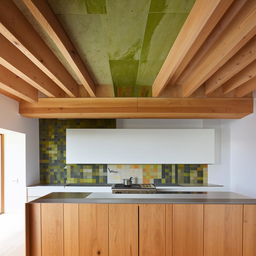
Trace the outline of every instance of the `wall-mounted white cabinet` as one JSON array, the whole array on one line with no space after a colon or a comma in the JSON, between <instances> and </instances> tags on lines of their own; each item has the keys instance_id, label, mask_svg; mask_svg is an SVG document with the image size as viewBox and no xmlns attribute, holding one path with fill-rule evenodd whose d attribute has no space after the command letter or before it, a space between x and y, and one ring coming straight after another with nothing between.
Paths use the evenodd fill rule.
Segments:
<instances>
[{"instance_id":1,"label":"wall-mounted white cabinet","mask_svg":"<svg viewBox=\"0 0 256 256\"><path fill-rule=\"evenodd\" d=\"M66 144L66 160L67 164L91 164L95 163L108 164L184 164L213 164L215 159L215 134L214 129L67 129Z\"/></svg>"}]
</instances>

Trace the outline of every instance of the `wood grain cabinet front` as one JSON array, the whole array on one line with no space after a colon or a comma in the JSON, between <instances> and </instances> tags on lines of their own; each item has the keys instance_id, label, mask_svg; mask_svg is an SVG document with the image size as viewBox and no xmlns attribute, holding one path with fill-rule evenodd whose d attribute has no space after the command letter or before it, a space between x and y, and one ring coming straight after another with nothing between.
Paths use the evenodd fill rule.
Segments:
<instances>
[{"instance_id":1,"label":"wood grain cabinet front","mask_svg":"<svg viewBox=\"0 0 256 256\"><path fill-rule=\"evenodd\" d=\"M78 204L44 203L40 204L32 203L26 205L27 256L148 256L256 256L256 205L208 204L124 204Z\"/></svg>"},{"instance_id":2,"label":"wood grain cabinet front","mask_svg":"<svg viewBox=\"0 0 256 256\"><path fill-rule=\"evenodd\" d=\"M108 210L109 206L106 204L79 204L79 232L80 252L80 256L108 256L108 242L109 238L108 233L109 235L108 224L109 219L108 216Z\"/></svg>"},{"instance_id":3,"label":"wood grain cabinet front","mask_svg":"<svg viewBox=\"0 0 256 256\"><path fill-rule=\"evenodd\" d=\"M138 256L138 217L139 219L138 212L138 205L134 204L110 204L109 207L109 256Z\"/></svg>"},{"instance_id":4,"label":"wood grain cabinet front","mask_svg":"<svg viewBox=\"0 0 256 256\"><path fill-rule=\"evenodd\" d=\"M41 204L41 216L42 250L42 256L62 256L64 255L63 248L64 241L63 240L63 231L64 227L63 218L63 204L48 203L46 204Z\"/></svg>"},{"instance_id":5,"label":"wood grain cabinet front","mask_svg":"<svg viewBox=\"0 0 256 256\"><path fill-rule=\"evenodd\" d=\"M204 208L204 256L242 256L242 250L243 228L243 205L234 205L224 204L220 205L212 204L210 205L205 205Z\"/></svg>"},{"instance_id":6,"label":"wood grain cabinet front","mask_svg":"<svg viewBox=\"0 0 256 256\"><path fill-rule=\"evenodd\" d=\"M170 251L166 256L203 256L203 205L199 204L174 204L173 207L173 255Z\"/></svg>"},{"instance_id":7,"label":"wood grain cabinet front","mask_svg":"<svg viewBox=\"0 0 256 256\"><path fill-rule=\"evenodd\" d=\"M244 205L244 215L243 234L243 256L255 256L256 254L256 205Z\"/></svg>"},{"instance_id":8,"label":"wood grain cabinet front","mask_svg":"<svg viewBox=\"0 0 256 256\"><path fill-rule=\"evenodd\" d=\"M79 205L77 204L64 204L64 256L79 256Z\"/></svg>"},{"instance_id":9,"label":"wood grain cabinet front","mask_svg":"<svg viewBox=\"0 0 256 256\"><path fill-rule=\"evenodd\" d=\"M166 239L166 204L144 204L139 206L139 256L156 256L165 255L166 247L165 239Z\"/></svg>"}]
</instances>

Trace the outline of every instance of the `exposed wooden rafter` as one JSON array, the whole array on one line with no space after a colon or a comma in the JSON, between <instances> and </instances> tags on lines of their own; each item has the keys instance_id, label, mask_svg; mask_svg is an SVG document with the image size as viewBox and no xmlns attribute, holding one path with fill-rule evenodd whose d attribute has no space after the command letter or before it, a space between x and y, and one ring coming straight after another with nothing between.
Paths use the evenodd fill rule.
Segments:
<instances>
[{"instance_id":1,"label":"exposed wooden rafter","mask_svg":"<svg viewBox=\"0 0 256 256\"><path fill-rule=\"evenodd\" d=\"M23 80L19 77L11 72L7 69L1 65L0 66L0 89L6 92L6 93L18 98L18 99L26 101L32 103L32 102L36 102L38 98L38 91Z\"/></svg>"},{"instance_id":2,"label":"exposed wooden rafter","mask_svg":"<svg viewBox=\"0 0 256 256\"><path fill-rule=\"evenodd\" d=\"M39 99L38 103L29 104L25 103L20 103L20 114L26 117L41 118L241 118L253 112L253 102L252 98L217 98L213 99L205 98L116 98L112 99L108 98L80 98L73 99L69 98L61 99L43 98L45 99Z\"/></svg>"},{"instance_id":3,"label":"exposed wooden rafter","mask_svg":"<svg viewBox=\"0 0 256 256\"><path fill-rule=\"evenodd\" d=\"M161 69L154 82L153 87L153 96L158 97L167 84L167 83L173 80L176 80L186 67L218 22L226 11L230 6L234 0L217 0L213 1L197 0L194 5L185 23L182 28L169 53Z\"/></svg>"},{"instance_id":4,"label":"exposed wooden rafter","mask_svg":"<svg viewBox=\"0 0 256 256\"><path fill-rule=\"evenodd\" d=\"M223 91L224 93L228 93L237 88L241 85L245 83L256 76L256 60L253 62L240 72L234 76L223 85Z\"/></svg>"},{"instance_id":5,"label":"exposed wooden rafter","mask_svg":"<svg viewBox=\"0 0 256 256\"><path fill-rule=\"evenodd\" d=\"M49 48L45 43L20 11L12 1L8 0L1 0L0 9L0 31L2 35L6 38L16 47L40 69L60 87L68 96L73 97L78 96L78 85L72 77L67 71L58 59Z\"/></svg>"},{"instance_id":6,"label":"exposed wooden rafter","mask_svg":"<svg viewBox=\"0 0 256 256\"><path fill-rule=\"evenodd\" d=\"M249 40L255 36L256 32L256 24L255 20L256 14L256 1L252 0L248 0L242 9L230 25L225 31L216 43L211 48L196 67L191 75L186 78L182 85L183 91L183 96L187 97L191 95L208 79L221 67L245 45Z\"/></svg>"},{"instance_id":7,"label":"exposed wooden rafter","mask_svg":"<svg viewBox=\"0 0 256 256\"><path fill-rule=\"evenodd\" d=\"M49 97L64 97L65 93L47 76L39 69L24 55L15 47L4 37L0 34L0 64L12 72L17 75L29 84L44 94Z\"/></svg>"},{"instance_id":8,"label":"exposed wooden rafter","mask_svg":"<svg viewBox=\"0 0 256 256\"><path fill-rule=\"evenodd\" d=\"M239 97L243 97L247 95L255 90L256 90L256 77L255 77L251 79L240 86L236 89L236 96Z\"/></svg>"},{"instance_id":9,"label":"exposed wooden rafter","mask_svg":"<svg viewBox=\"0 0 256 256\"><path fill-rule=\"evenodd\" d=\"M175 85L179 85L183 84L185 80L193 71L200 62L205 54L209 51L216 41L218 41L222 34L223 33L224 33L226 28L230 25L233 20L240 11L242 7L243 7L247 0L241 0L237 1L234 1L230 8L228 9L214 29L200 48L189 64L187 66L185 70L180 75L176 80L172 79L168 85L168 87Z\"/></svg>"},{"instance_id":10,"label":"exposed wooden rafter","mask_svg":"<svg viewBox=\"0 0 256 256\"><path fill-rule=\"evenodd\" d=\"M220 87L231 78L241 71L252 62L256 59L256 37L255 37L248 43L236 54L223 66L209 79L205 82L206 91L207 96Z\"/></svg>"},{"instance_id":11,"label":"exposed wooden rafter","mask_svg":"<svg viewBox=\"0 0 256 256\"><path fill-rule=\"evenodd\" d=\"M33 16L36 20L42 27L47 34L55 44L72 69L74 71L80 82L86 89L90 96L94 97L96 96L95 91L95 87L94 83L87 70L83 62L71 41L62 27L55 15L50 8L47 1L37 0L22 0Z\"/></svg>"}]
</instances>

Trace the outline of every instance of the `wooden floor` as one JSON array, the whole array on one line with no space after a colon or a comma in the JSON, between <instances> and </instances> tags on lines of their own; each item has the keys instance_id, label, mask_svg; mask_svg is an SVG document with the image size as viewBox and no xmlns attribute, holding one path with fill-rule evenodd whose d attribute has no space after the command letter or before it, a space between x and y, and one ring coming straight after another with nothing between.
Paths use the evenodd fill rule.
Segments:
<instances>
[{"instance_id":1,"label":"wooden floor","mask_svg":"<svg viewBox=\"0 0 256 256\"><path fill-rule=\"evenodd\" d=\"M4 214L0 216L0 255L3 256L25 256L25 232L24 219L24 215L20 214Z\"/></svg>"}]
</instances>

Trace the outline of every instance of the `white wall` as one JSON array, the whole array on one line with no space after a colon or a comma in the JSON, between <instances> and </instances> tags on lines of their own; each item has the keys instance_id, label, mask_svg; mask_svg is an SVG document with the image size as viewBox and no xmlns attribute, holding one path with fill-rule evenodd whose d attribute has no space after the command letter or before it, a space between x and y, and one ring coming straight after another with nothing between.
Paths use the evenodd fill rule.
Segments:
<instances>
[{"instance_id":1,"label":"white wall","mask_svg":"<svg viewBox=\"0 0 256 256\"><path fill-rule=\"evenodd\" d=\"M231 188L232 190L249 196L256 197L256 134L256 98L254 101L254 113L244 118L239 120L235 120L230 122L231 132Z\"/></svg>"},{"instance_id":2,"label":"white wall","mask_svg":"<svg viewBox=\"0 0 256 256\"><path fill-rule=\"evenodd\" d=\"M228 121L215 119L213 120L191 119L117 119L117 128L146 128L150 129L155 128L161 129L162 128L168 128L172 129L181 128L211 128L215 129L216 135L216 164L212 165L209 165L208 170L209 168L208 176L209 174L209 183L218 184L224 185L225 189L228 190L230 189L230 129Z\"/></svg>"},{"instance_id":3,"label":"white wall","mask_svg":"<svg viewBox=\"0 0 256 256\"><path fill-rule=\"evenodd\" d=\"M18 104L17 102L2 95L0 95L0 133L4 134L5 146L5 165L6 211L12 211L21 207L22 207L25 199L24 194L26 185L29 185L39 183L39 139L38 120L25 118L19 115L18 110ZM16 198L15 203L13 200Z\"/></svg>"},{"instance_id":4,"label":"white wall","mask_svg":"<svg viewBox=\"0 0 256 256\"><path fill-rule=\"evenodd\" d=\"M26 199L26 140L25 142L26 136L22 133L13 132L5 129L0 129L0 133L4 135L4 154L5 188L5 213L15 213L24 211L24 206Z\"/></svg>"},{"instance_id":5,"label":"white wall","mask_svg":"<svg viewBox=\"0 0 256 256\"><path fill-rule=\"evenodd\" d=\"M216 136L215 138L216 142L216 150L215 155L216 157L214 165L208 165L208 177L209 183L216 184L220 184L225 186L229 191L230 187L230 132L230 126L228 120L216 119L208 119L203 121L203 128L214 128Z\"/></svg>"}]
</instances>

